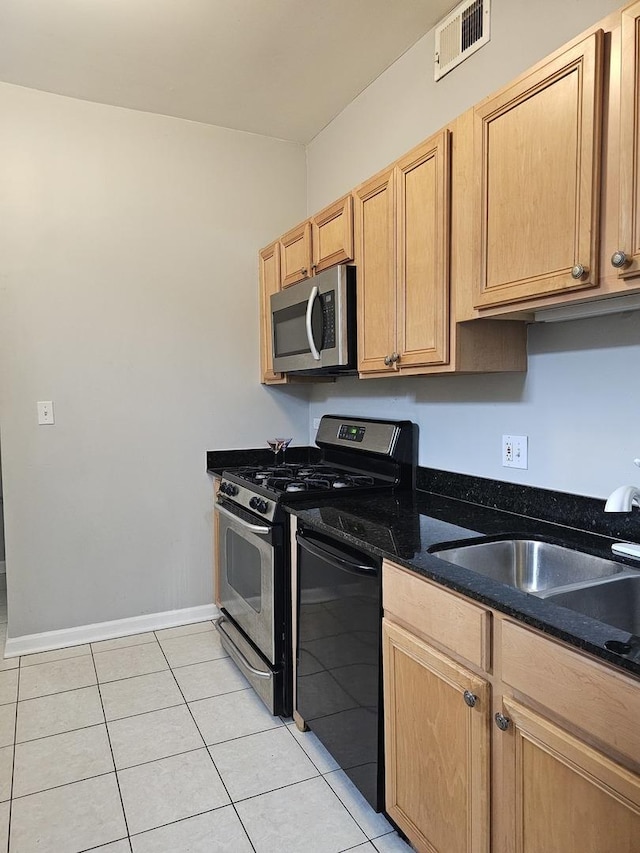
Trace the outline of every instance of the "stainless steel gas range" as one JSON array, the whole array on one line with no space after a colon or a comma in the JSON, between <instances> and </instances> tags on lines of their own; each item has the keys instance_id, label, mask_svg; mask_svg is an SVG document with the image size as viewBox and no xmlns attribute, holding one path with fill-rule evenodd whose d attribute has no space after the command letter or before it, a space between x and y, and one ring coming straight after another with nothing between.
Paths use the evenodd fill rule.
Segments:
<instances>
[{"instance_id":1,"label":"stainless steel gas range","mask_svg":"<svg viewBox=\"0 0 640 853\"><path fill-rule=\"evenodd\" d=\"M216 624L223 646L273 714L291 715L292 709L291 589L288 516L283 504L315 496L340 495L347 491L407 489L413 488L417 449L417 428L409 421L387 421L326 414L321 421L315 440L323 456L319 463L248 467L224 470L215 509L218 521L217 558L221 615Z\"/></svg>"}]
</instances>

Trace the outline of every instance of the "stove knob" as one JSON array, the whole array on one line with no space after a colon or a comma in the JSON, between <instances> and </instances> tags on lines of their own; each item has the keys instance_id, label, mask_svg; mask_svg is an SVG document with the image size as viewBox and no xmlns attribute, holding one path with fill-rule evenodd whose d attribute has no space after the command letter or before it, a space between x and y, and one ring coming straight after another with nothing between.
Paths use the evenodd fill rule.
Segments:
<instances>
[{"instance_id":1,"label":"stove knob","mask_svg":"<svg viewBox=\"0 0 640 853\"><path fill-rule=\"evenodd\" d=\"M228 485L227 483L223 481L220 485L219 490L222 494L226 494L227 492Z\"/></svg>"},{"instance_id":2,"label":"stove knob","mask_svg":"<svg viewBox=\"0 0 640 853\"><path fill-rule=\"evenodd\" d=\"M239 490L237 486L234 485L229 483L230 484L227 484L226 494L230 496L234 496L237 495Z\"/></svg>"},{"instance_id":3,"label":"stove knob","mask_svg":"<svg viewBox=\"0 0 640 853\"><path fill-rule=\"evenodd\" d=\"M250 499L249 503L249 507L252 509L258 509L261 502L261 500L257 497L255 496Z\"/></svg>"},{"instance_id":4,"label":"stove knob","mask_svg":"<svg viewBox=\"0 0 640 853\"><path fill-rule=\"evenodd\" d=\"M259 511L264 514L265 514L269 511L270 505L266 500L262 500L260 505L259 507Z\"/></svg>"},{"instance_id":5,"label":"stove knob","mask_svg":"<svg viewBox=\"0 0 640 853\"><path fill-rule=\"evenodd\" d=\"M249 507L263 514L267 513L269 509L269 504L267 501L256 496L255 496L250 499L249 503Z\"/></svg>"}]
</instances>

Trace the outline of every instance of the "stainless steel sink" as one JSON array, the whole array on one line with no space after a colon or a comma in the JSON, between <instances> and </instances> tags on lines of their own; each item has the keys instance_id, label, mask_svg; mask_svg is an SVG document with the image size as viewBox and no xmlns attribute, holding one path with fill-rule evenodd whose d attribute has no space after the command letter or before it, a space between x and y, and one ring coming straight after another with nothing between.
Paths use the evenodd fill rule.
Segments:
<instances>
[{"instance_id":1,"label":"stainless steel sink","mask_svg":"<svg viewBox=\"0 0 640 853\"><path fill-rule=\"evenodd\" d=\"M430 553L441 559L472 570L493 579L530 593L543 593L547 590L588 582L620 573L624 567L619 563L550 543L529 539L509 539L441 548Z\"/></svg>"},{"instance_id":2,"label":"stainless steel sink","mask_svg":"<svg viewBox=\"0 0 640 853\"><path fill-rule=\"evenodd\" d=\"M636 635L640 634L640 574L633 574L576 589L550 593L546 599L604 623Z\"/></svg>"}]
</instances>

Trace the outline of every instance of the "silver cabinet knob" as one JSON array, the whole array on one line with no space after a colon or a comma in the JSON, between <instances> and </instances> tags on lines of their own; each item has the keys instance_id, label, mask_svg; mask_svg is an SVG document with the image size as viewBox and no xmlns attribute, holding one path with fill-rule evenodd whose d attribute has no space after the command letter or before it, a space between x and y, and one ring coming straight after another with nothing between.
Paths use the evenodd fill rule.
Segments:
<instances>
[{"instance_id":1,"label":"silver cabinet knob","mask_svg":"<svg viewBox=\"0 0 640 853\"><path fill-rule=\"evenodd\" d=\"M395 363L399 361L400 357L399 353L395 352L391 354L391 363Z\"/></svg>"},{"instance_id":2,"label":"silver cabinet knob","mask_svg":"<svg viewBox=\"0 0 640 853\"><path fill-rule=\"evenodd\" d=\"M302 275L306 275L308 271L307 268L304 268L300 271Z\"/></svg>"},{"instance_id":3,"label":"silver cabinet knob","mask_svg":"<svg viewBox=\"0 0 640 853\"><path fill-rule=\"evenodd\" d=\"M621 269L626 267L630 264L631 260L624 251L620 250L616 250L611 257L611 264L614 268Z\"/></svg>"},{"instance_id":4,"label":"silver cabinet knob","mask_svg":"<svg viewBox=\"0 0 640 853\"><path fill-rule=\"evenodd\" d=\"M580 264L576 264L571 271L571 275L574 280L579 280L585 276L588 272L588 268Z\"/></svg>"},{"instance_id":5,"label":"silver cabinet knob","mask_svg":"<svg viewBox=\"0 0 640 853\"><path fill-rule=\"evenodd\" d=\"M498 728L502 731L506 731L509 727L511 722L509 718L498 712L495 715L495 721Z\"/></svg>"},{"instance_id":6,"label":"silver cabinet knob","mask_svg":"<svg viewBox=\"0 0 640 853\"><path fill-rule=\"evenodd\" d=\"M478 701L477 696L470 691L465 689L463 696L465 703L471 708L475 707Z\"/></svg>"},{"instance_id":7,"label":"silver cabinet knob","mask_svg":"<svg viewBox=\"0 0 640 853\"><path fill-rule=\"evenodd\" d=\"M392 360L391 356L387 355L384 359L384 363L386 366L390 366L392 364Z\"/></svg>"}]
</instances>

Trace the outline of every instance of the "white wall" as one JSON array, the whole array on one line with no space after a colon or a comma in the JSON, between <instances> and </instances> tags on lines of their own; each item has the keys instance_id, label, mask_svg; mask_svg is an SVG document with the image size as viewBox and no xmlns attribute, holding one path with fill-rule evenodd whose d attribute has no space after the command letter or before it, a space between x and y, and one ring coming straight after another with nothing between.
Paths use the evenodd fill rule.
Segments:
<instances>
[{"instance_id":1,"label":"white wall","mask_svg":"<svg viewBox=\"0 0 640 853\"><path fill-rule=\"evenodd\" d=\"M422 465L601 497L620 484L640 480L632 459L640 454L640 394L636 393L640 368L640 316L636 314L529 328L529 372L525 375L402 378L360 381L348 380L314 389L309 421L327 411L412 418L421 425L420 460ZM316 211L380 169L446 123L620 5L618 0L494 0L492 7L492 38L490 43L438 83L433 82L434 32L424 37L354 101L307 147L308 213ZM503 468L500 463L501 435L508 432L530 436L528 471Z\"/></svg>"},{"instance_id":2,"label":"white wall","mask_svg":"<svg viewBox=\"0 0 640 853\"><path fill-rule=\"evenodd\" d=\"M175 119L93 104L0 83L0 408L9 602L10 637L211 602L211 482L205 472L206 450L261 445L268 434L285 432L306 444L308 433L307 391L272 391L258 385L257 249L305 215L305 151L298 145ZM36 426L36 400L54 400L56 426Z\"/></svg>"},{"instance_id":3,"label":"white wall","mask_svg":"<svg viewBox=\"0 0 640 853\"><path fill-rule=\"evenodd\" d=\"M557 48L620 6L619 0L492 0L491 41L436 84L433 79L434 31L429 32L365 90L307 146L308 179L308 214L314 213L387 165L418 143Z\"/></svg>"}]
</instances>

